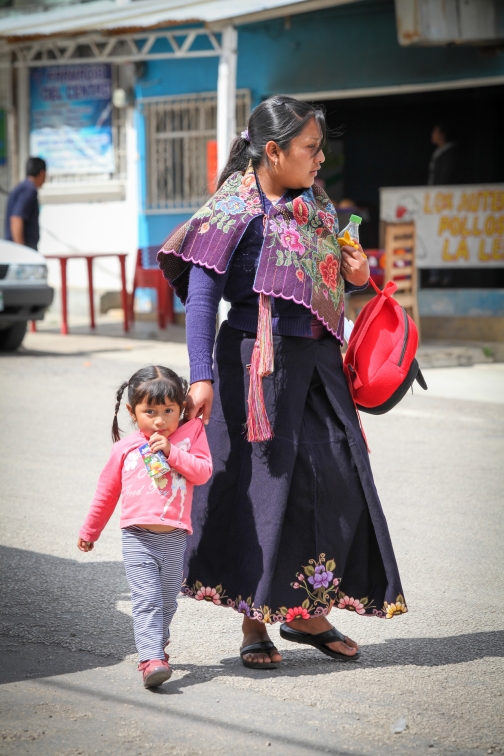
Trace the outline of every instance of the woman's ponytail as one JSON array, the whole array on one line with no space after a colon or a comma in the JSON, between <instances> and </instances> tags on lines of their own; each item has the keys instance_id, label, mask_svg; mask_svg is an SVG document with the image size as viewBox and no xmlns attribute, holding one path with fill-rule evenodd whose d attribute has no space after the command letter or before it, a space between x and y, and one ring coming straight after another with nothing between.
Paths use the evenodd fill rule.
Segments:
<instances>
[{"instance_id":1,"label":"woman's ponytail","mask_svg":"<svg viewBox=\"0 0 504 756\"><path fill-rule=\"evenodd\" d=\"M219 177L217 186L218 190L226 180L235 172L245 172L251 158L250 141L244 137L245 131L242 135L234 139L231 146L228 160Z\"/></svg>"},{"instance_id":2,"label":"woman's ponytail","mask_svg":"<svg viewBox=\"0 0 504 756\"><path fill-rule=\"evenodd\" d=\"M129 382L125 381L120 387L117 392L115 409L113 422L112 425L112 437L114 443L120 440L120 430L118 424L118 414L122 397L125 390L128 386Z\"/></svg>"}]
</instances>

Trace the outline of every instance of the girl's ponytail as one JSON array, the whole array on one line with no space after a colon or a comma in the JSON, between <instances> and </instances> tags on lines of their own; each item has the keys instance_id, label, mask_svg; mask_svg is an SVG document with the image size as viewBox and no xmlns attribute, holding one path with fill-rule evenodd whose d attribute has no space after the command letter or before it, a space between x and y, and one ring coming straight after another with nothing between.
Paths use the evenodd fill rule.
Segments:
<instances>
[{"instance_id":1,"label":"girl's ponytail","mask_svg":"<svg viewBox=\"0 0 504 756\"><path fill-rule=\"evenodd\" d=\"M235 138L231 145L228 160L219 177L218 182L217 189L219 189L229 176L236 172L245 172L251 158L250 141L245 136L246 132L243 132L243 135Z\"/></svg>"},{"instance_id":2,"label":"girl's ponytail","mask_svg":"<svg viewBox=\"0 0 504 756\"><path fill-rule=\"evenodd\" d=\"M118 424L118 414L123 393L130 383L126 381L120 387L117 392L115 409L113 422L112 425L112 437L114 443L120 440L120 430Z\"/></svg>"}]
</instances>

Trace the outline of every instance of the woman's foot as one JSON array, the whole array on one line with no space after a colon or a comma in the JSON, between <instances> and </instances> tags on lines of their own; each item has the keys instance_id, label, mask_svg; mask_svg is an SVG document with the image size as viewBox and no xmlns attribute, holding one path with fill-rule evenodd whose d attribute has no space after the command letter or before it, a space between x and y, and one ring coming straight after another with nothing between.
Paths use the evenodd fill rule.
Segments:
<instances>
[{"instance_id":1,"label":"woman's foot","mask_svg":"<svg viewBox=\"0 0 504 756\"><path fill-rule=\"evenodd\" d=\"M315 635L329 630L333 627L329 621L325 616L321 616L312 618L308 620L297 619L287 623L287 625L295 630L305 633L309 633ZM331 650L349 656L354 656L359 649L358 643L345 636L345 641L336 641L325 644Z\"/></svg>"},{"instance_id":2,"label":"woman's foot","mask_svg":"<svg viewBox=\"0 0 504 756\"><path fill-rule=\"evenodd\" d=\"M265 624L257 620L253 620L244 616L242 628L244 636L242 646L243 647L259 642L270 641ZM272 661L278 663L282 661L282 657L276 648L272 648L269 652L262 652L245 654L243 658L248 662L270 664Z\"/></svg>"}]
</instances>

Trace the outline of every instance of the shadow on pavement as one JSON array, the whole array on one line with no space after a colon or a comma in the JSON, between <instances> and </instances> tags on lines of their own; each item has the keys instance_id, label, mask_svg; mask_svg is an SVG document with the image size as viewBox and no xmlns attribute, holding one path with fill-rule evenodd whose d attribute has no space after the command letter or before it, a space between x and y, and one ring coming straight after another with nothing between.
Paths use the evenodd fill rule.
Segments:
<instances>
[{"instance_id":1,"label":"shadow on pavement","mask_svg":"<svg viewBox=\"0 0 504 756\"><path fill-rule=\"evenodd\" d=\"M0 669L0 683L66 674L120 663L126 655L135 653L131 617L121 610L121 602L129 606L129 592L122 562L83 562L2 546L0 550L0 604L2 608L0 632L0 648L3 657ZM488 657L504 657L504 630L435 638L397 638L362 647L362 656L360 662L343 664L325 657L313 649L289 647L282 649L285 664L275 670L250 670L243 667L238 655L224 659L217 665L173 664L173 669L187 673L182 679L173 680L156 692L162 695L178 695L186 688L221 677L259 678L280 676L297 677L359 671L371 668L413 666L435 667L469 662Z\"/></svg>"},{"instance_id":2,"label":"shadow on pavement","mask_svg":"<svg viewBox=\"0 0 504 756\"><path fill-rule=\"evenodd\" d=\"M117 602L129 602L129 593L122 562L96 562L84 563L19 549L2 546L0 550L0 603L2 607L0 633L0 648L2 652L2 663L0 667L0 684L30 678L45 677L99 667L108 667L123 660L126 655L135 652L131 618L117 608Z\"/></svg>"},{"instance_id":3,"label":"shadow on pavement","mask_svg":"<svg viewBox=\"0 0 504 756\"><path fill-rule=\"evenodd\" d=\"M388 639L383 643L361 646L362 656L360 662L350 663L342 663L324 656L314 649L280 649L285 663L275 670L251 670L243 667L238 657L223 658L220 665L203 666L182 664L173 664L173 669L187 671L186 676L158 689L157 693L170 695L183 693L183 688L202 683L201 677L192 674L204 671L206 675L206 681L220 677L273 678L277 676L294 678L327 674L356 672L370 668L414 666L433 667L464 663L488 657L493 658L504 657L504 631L472 633L438 638L408 638Z\"/></svg>"},{"instance_id":4,"label":"shadow on pavement","mask_svg":"<svg viewBox=\"0 0 504 756\"><path fill-rule=\"evenodd\" d=\"M285 663L276 669L252 670L243 667L238 656L225 658L217 665L172 664L173 669L186 672L186 676L171 682L152 692L158 695L175 695L183 693L183 689L222 677L243 677L253 679L273 679L277 677L298 677L331 674L335 672L346 673L372 668L414 666L433 667L464 663L488 657L493 658L504 657L504 631L474 633L438 638L411 638L388 639L383 643L361 646L362 656L360 662L350 663L342 663L324 656L314 649L306 648L301 650L280 648Z\"/></svg>"},{"instance_id":5,"label":"shadow on pavement","mask_svg":"<svg viewBox=\"0 0 504 756\"><path fill-rule=\"evenodd\" d=\"M115 723L110 715L110 704L121 707L127 707L128 715L139 716L152 727L150 734L151 739L160 721L153 718L161 713L163 726L161 746L166 754L208 754L212 753L237 754L238 750L230 750L235 738L240 737L240 753L268 752L259 746L255 738L259 738L269 746L273 740L277 746L290 746L292 754L308 754L329 753L335 756L363 756L370 751L357 750L358 745L353 738L350 746L343 742L343 738L328 732L326 728L318 727L320 737L304 725L301 713L296 723L282 723L282 711L278 717L280 705L273 699L249 700L246 710L255 717L245 725L242 718L244 701L242 692L231 691L231 699L227 698L227 705L219 708L204 700L207 694L203 693L196 706L185 707L185 702L169 702L169 707L158 697L169 692L171 681L160 688L152 689L134 697L74 684L67 680L49 680L40 681L51 696L57 691L69 697L77 695L82 703L99 701L108 717L108 726L113 734ZM173 746L168 739L173 728L182 733L185 728L189 732L192 749L172 750ZM116 739L112 751L95 751L95 753L133 753L125 749L126 743L121 743L119 752ZM65 756L89 752L80 750L64 751ZM224 749L213 750L218 737ZM390 753L381 749L374 749L373 754ZM136 749L140 746L135 745L134 754L143 754L147 752ZM152 743L148 743L149 753L153 750ZM331 714L331 726L334 721Z\"/></svg>"},{"instance_id":6,"label":"shadow on pavement","mask_svg":"<svg viewBox=\"0 0 504 756\"><path fill-rule=\"evenodd\" d=\"M465 663L488 657L504 657L504 631L490 631L443 637L390 638L381 643L360 646L362 653L361 660L353 663L341 663L337 660L333 660L308 647L296 649L292 643L287 649L282 647L281 652L287 664L281 673L293 676L318 673L313 667L318 667L325 671L327 666L341 671L400 666L411 666L434 667ZM237 659L222 659L222 665L231 665Z\"/></svg>"}]
</instances>

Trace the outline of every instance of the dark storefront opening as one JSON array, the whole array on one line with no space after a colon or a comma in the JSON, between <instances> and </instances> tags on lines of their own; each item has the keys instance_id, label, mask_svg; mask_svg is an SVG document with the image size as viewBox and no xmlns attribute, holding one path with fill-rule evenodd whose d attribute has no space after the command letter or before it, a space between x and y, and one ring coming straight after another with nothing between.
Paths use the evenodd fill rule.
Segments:
<instances>
[{"instance_id":1,"label":"dark storefront opening","mask_svg":"<svg viewBox=\"0 0 504 756\"><path fill-rule=\"evenodd\" d=\"M367 248L379 248L379 187L423 186L427 184L429 162L434 148L429 138L436 122L447 122L453 131L458 148L458 184L504 183L504 86L484 87L324 101L329 129L333 134L322 174L329 196L338 202L346 198L355 200L357 205L367 209L366 220L362 226L362 243ZM449 286L453 288L504 288L504 269L471 268L451 271ZM427 271L421 271L422 286L427 286Z\"/></svg>"}]
</instances>

